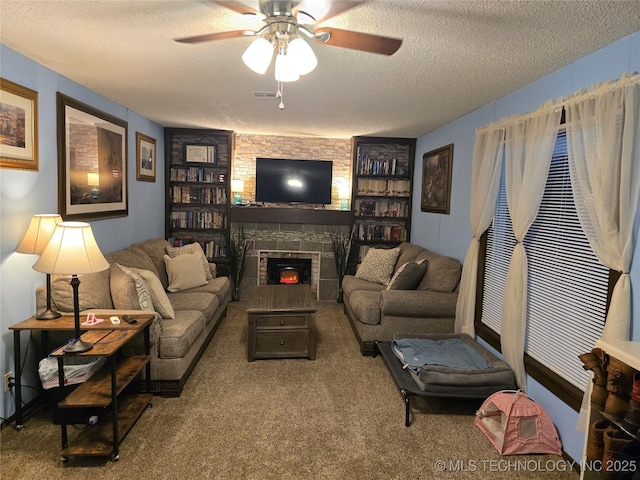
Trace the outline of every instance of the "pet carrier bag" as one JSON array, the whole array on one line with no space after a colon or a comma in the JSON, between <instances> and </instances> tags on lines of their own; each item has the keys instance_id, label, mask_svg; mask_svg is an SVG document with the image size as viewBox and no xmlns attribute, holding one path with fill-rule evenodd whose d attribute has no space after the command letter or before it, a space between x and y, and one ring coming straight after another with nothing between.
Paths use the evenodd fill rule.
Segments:
<instances>
[{"instance_id":1,"label":"pet carrier bag","mask_svg":"<svg viewBox=\"0 0 640 480\"><path fill-rule=\"evenodd\" d=\"M501 455L536 454L561 454L561 444L554 425L542 407L521 391L504 390L493 394L485 400L480 408L476 413L475 423L495 447Z\"/></svg>"}]
</instances>

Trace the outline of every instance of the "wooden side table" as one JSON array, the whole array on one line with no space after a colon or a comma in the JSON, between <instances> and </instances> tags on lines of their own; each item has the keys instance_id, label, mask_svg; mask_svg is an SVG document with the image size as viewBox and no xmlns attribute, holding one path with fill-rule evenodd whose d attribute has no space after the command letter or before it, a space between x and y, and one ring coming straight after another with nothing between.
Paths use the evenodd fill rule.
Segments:
<instances>
[{"instance_id":1,"label":"wooden side table","mask_svg":"<svg viewBox=\"0 0 640 480\"><path fill-rule=\"evenodd\" d=\"M317 309L316 302L309 285L259 285L253 288L246 310L248 317L248 360L276 358L295 358L304 357L314 360L316 355L315 334L315 316Z\"/></svg>"}]
</instances>

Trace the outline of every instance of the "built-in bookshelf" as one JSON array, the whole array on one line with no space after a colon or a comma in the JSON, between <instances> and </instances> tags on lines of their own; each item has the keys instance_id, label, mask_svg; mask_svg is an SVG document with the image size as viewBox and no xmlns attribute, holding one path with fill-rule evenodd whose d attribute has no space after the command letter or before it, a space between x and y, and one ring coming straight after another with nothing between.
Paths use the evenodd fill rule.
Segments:
<instances>
[{"instance_id":1,"label":"built-in bookshelf","mask_svg":"<svg viewBox=\"0 0 640 480\"><path fill-rule=\"evenodd\" d=\"M353 137L353 177L352 204L354 216L354 232L350 262L353 267L362 260L369 248L392 248L410 239L411 200L416 139L403 138L364 137Z\"/></svg>"},{"instance_id":2,"label":"built-in bookshelf","mask_svg":"<svg viewBox=\"0 0 640 480\"><path fill-rule=\"evenodd\" d=\"M166 220L165 233L167 240L175 246L196 242L200 243L209 261L217 263L220 271L224 273L226 266L226 253L229 237L229 201L230 195L229 184L230 166L232 155L232 132L220 130L168 128L165 132L166 178Z\"/></svg>"}]
</instances>

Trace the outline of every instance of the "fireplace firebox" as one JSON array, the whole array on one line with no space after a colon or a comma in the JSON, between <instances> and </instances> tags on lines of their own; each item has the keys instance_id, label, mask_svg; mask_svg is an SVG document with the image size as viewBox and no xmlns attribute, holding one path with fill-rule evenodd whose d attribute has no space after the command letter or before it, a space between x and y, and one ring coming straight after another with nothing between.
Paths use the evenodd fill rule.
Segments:
<instances>
[{"instance_id":1,"label":"fireplace firebox","mask_svg":"<svg viewBox=\"0 0 640 480\"><path fill-rule=\"evenodd\" d=\"M267 284L310 284L311 276L312 263L311 259L289 258L267 258Z\"/></svg>"}]
</instances>

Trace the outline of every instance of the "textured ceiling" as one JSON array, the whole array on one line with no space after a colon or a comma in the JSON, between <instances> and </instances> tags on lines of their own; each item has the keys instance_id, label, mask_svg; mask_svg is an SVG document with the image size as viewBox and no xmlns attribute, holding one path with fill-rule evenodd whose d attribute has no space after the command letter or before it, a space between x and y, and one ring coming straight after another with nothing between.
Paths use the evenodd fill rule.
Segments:
<instances>
[{"instance_id":1,"label":"textured ceiling","mask_svg":"<svg viewBox=\"0 0 640 480\"><path fill-rule=\"evenodd\" d=\"M249 70L239 58L252 39L238 38L192 45L175 42L174 38L230 30L260 28L261 20L241 15L210 1L105 0L95 1L50 0L30 1L0 0L0 41L12 49L164 126L219 128L243 133L344 138L359 135L418 137L535 80L579 58L640 29L640 0L518 1L490 0L373 0L333 17L320 25L403 38L402 48L391 57L344 49L316 43L311 45L319 60L317 70L284 87L285 110L279 110L275 99L255 99L251 91L276 92L272 65L263 77ZM241 1L257 9L257 0Z\"/></svg>"}]
</instances>

